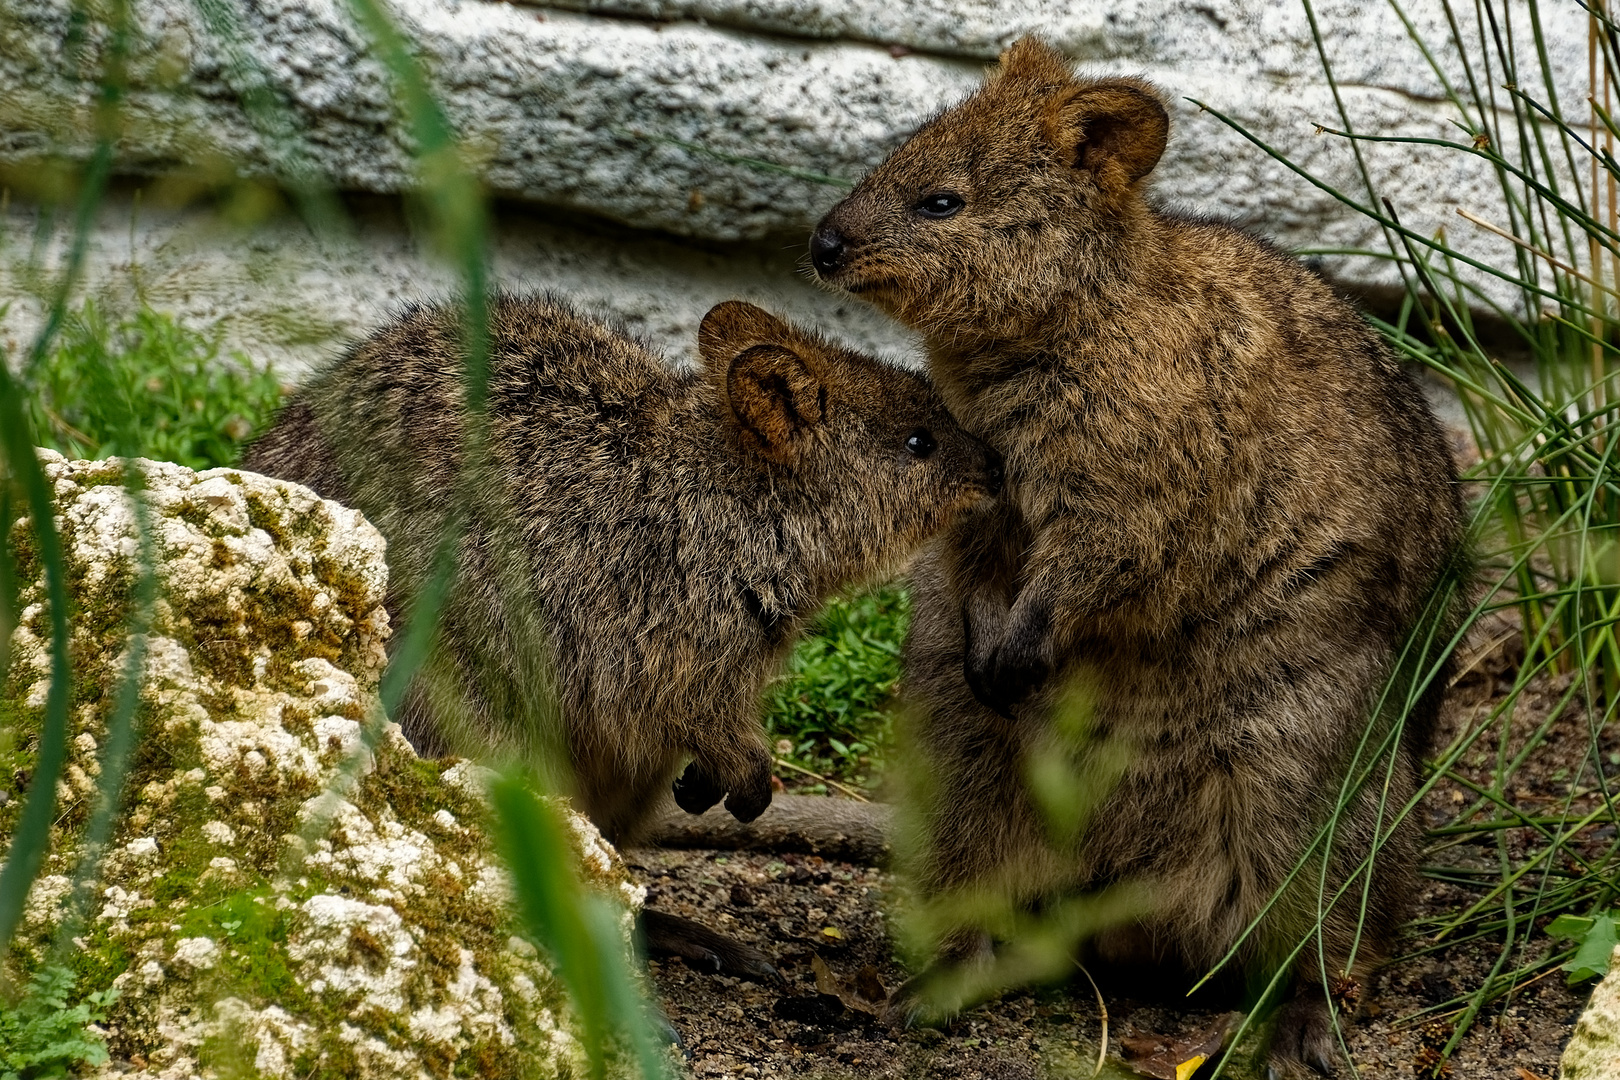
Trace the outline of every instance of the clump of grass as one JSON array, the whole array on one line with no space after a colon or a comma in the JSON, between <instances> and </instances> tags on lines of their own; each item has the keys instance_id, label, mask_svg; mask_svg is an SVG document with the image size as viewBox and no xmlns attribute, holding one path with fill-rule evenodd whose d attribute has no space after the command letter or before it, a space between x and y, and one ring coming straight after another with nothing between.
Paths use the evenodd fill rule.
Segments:
<instances>
[{"instance_id":1,"label":"clump of grass","mask_svg":"<svg viewBox=\"0 0 1620 1080\"><path fill-rule=\"evenodd\" d=\"M1217 116L1302 177L1382 227L1388 249L1316 253L1384 258L1402 274L1405 300L1391 318L1371 320L1400 357L1432 370L1455 387L1481 458L1468 474L1480 490L1474 531L1486 580L1472 620L1492 618L1461 658L1464 672L1518 635L1524 658L1501 676L1497 693L1434 754L1425 791L1444 783L1456 802L1448 820L1433 828L1425 873L1475 894L1457 910L1412 925L1417 953L1488 941L1497 955L1490 971L1456 997L1406 1019L1441 1023L1445 1033L1421 1073L1436 1076L1475 1020L1559 967L1590 977L1592 965L1573 967L1572 928L1597 926L1620 892L1613 723L1620 703L1620 481L1615 450L1620 447L1620 235L1620 176L1614 103L1620 91L1620 30L1599 6L1589 6L1590 80L1584 101L1560 100L1539 9L1486 0L1465 9L1442 0L1450 40L1424 42L1399 0L1387 0L1413 42L1413 62L1430 68L1457 132L1452 138L1409 137L1356 130L1339 97L1330 52L1317 33L1322 68L1339 104L1338 122L1319 130L1347 141L1361 167L1359 191L1340 190L1262 142L1229 117ZM1400 207L1381 195L1361 156L1370 143L1398 143L1417 156L1471 155L1494 171L1500 198L1487 205L1456 206L1457 225L1426 236L1402 224ZM1510 349L1531 360L1533 375L1518 375L1477 325L1482 311L1510 334ZM1552 776L1538 771L1537 760L1559 741L1584 745L1585 755ZM1486 853L1474 860L1457 854L1461 844ZM1302 0L1315 34L1312 0Z\"/></svg>"},{"instance_id":2,"label":"clump of grass","mask_svg":"<svg viewBox=\"0 0 1620 1080\"><path fill-rule=\"evenodd\" d=\"M909 594L895 584L832 599L793 652L784 676L769 690L765 728L778 743L778 755L821 774L863 786L879 772L892 739L892 723L887 708L900 676L900 653L910 616Z\"/></svg>"},{"instance_id":3,"label":"clump of grass","mask_svg":"<svg viewBox=\"0 0 1620 1080\"><path fill-rule=\"evenodd\" d=\"M235 464L248 439L268 422L283 395L279 381L268 369L256 368L240 352L222 359L217 335L191 329L169 315L143 306L128 317L113 318L91 299L65 318L56 344L21 379L29 416L40 443L73 458L140 456L201 469Z\"/></svg>"}]
</instances>

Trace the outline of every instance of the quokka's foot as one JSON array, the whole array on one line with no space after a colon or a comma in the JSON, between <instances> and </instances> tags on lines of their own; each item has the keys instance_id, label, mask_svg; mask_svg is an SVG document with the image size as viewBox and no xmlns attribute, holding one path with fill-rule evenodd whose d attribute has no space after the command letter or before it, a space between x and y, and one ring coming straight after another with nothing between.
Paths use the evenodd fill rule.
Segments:
<instances>
[{"instance_id":1,"label":"quokka's foot","mask_svg":"<svg viewBox=\"0 0 1620 1080\"><path fill-rule=\"evenodd\" d=\"M890 1028L898 1031L926 1027L943 1027L957 1015L958 1009L938 1004L931 993L931 969L908 980L893 991L885 1005L881 1018Z\"/></svg>"},{"instance_id":2,"label":"quokka's foot","mask_svg":"<svg viewBox=\"0 0 1620 1080\"><path fill-rule=\"evenodd\" d=\"M980 998L972 990L978 981L974 976L990 965L995 957L989 936L974 929L954 933L944 944L937 959L921 972L906 981L889 996L882 1018L891 1027L898 1030L919 1027L939 1027L948 1024L967 1006Z\"/></svg>"},{"instance_id":3,"label":"quokka's foot","mask_svg":"<svg viewBox=\"0 0 1620 1080\"><path fill-rule=\"evenodd\" d=\"M1304 1080L1311 1075L1308 1069L1321 1076L1333 1077L1338 1053L1329 1006L1319 988L1301 986L1291 1000L1279 1009L1274 1020L1267 1060L1267 1080Z\"/></svg>"},{"instance_id":4,"label":"quokka's foot","mask_svg":"<svg viewBox=\"0 0 1620 1080\"><path fill-rule=\"evenodd\" d=\"M710 974L729 974L764 982L783 982L782 976L763 953L695 921L648 908L641 912L640 925L648 955L679 956L694 969Z\"/></svg>"}]
</instances>

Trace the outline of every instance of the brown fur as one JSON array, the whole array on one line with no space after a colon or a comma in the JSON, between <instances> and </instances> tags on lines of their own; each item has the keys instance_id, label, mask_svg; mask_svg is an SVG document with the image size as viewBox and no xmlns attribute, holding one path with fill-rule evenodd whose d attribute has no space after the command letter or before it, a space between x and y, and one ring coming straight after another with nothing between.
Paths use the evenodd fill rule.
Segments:
<instances>
[{"instance_id":1,"label":"brown fur","mask_svg":"<svg viewBox=\"0 0 1620 1080\"><path fill-rule=\"evenodd\" d=\"M1435 626L1442 645L1456 624L1450 611L1424 622L1432 589L1456 562L1463 522L1452 461L1422 393L1347 304L1294 260L1224 223L1173 216L1147 201L1142 183L1165 147L1169 120L1155 90L1135 78L1083 79L1041 42L1016 43L980 92L926 124L825 217L811 244L823 280L858 294L925 335L933 373L955 416L1006 456L1007 492L994 510L966 517L926 550L918 566L905 680L923 715L918 736L935 773L921 886L934 895L994 882L1026 900L1130 879L1148 886L1152 914L1092 943L1105 957L1163 961L1197 974L1219 961L1278 890L1325 820L1370 713L1414 627ZM1094 733L1132 752L1124 773L1074 845L1052 839L1025 786L1029 756L1048 741L1058 683L1082 679L1095 696ZM1359 885L1327 916L1323 942L1329 975L1364 976L1397 924L1415 853L1415 823L1399 827L1380 856L1354 961ZM1307 946L1296 966L1298 992L1279 1023L1272 1059L1287 1071L1332 1054L1317 951ZM1316 913L1318 863L1312 863L1238 953L1244 974L1263 977L1305 934ZM1326 877L1330 897L1369 851L1378 828L1382 765L1339 820ZM1390 813L1414 791L1445 676L1440 674L1407 719L1388 776ZM953 216L927 217L922 206L942 192L962 201ZM944 960L962 961L982 938L965 927Z\"/></svg>"},{"instance_id":2,"label":"brown fur","mask_svg":"<svg viewBox=\"0 0 1620 1080\"><path fill-rule=\"evenodd\" d=\"M545 763L558 749L565 754L579 806L616 842L633 836L686 757L696 762L676 788L683 806L701 811L729 792L728 808L747 821L770 802L771 759L759 720L760 693L803 622L835 589L895 568L955 513L982 501L995 483L985 446L959 429L926 379L834 345L740 301L720 304L704 318L699 339L703 369L680 374L626 335L543 298L498 298L491 306L487 457L471 475L472 506L434 653L407 698L399 721L418 748ZM303 483L362 510L388 539L391 612L402 619L425 582L456 491L466 429L459 311L449 305L411 309L315 377L247 456L244 467ZM929 431L938 447L922 458L907 450L908 437Z\"/></svg>"}]
</instances>

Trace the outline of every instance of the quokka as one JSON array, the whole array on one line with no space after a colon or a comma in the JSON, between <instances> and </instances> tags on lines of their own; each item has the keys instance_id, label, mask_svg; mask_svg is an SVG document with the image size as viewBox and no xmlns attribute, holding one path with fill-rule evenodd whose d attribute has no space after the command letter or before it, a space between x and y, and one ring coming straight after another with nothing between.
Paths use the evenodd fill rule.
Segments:
<instances>
[{"instance_id":1,"label":"quokka","mask_svg":"<svg viewBox=\"0 0 1620 1080\"><path fill-rule=\"evenodd\" d=\"M613 842L629 841L687 760L674 792L683 808L700 813L722 798L735 817L749 821L771 802L772 762L760 720L761 692L805 621L836 589L898 569L925 539L998 490L1000 466L982 442L964 433L926 378L835 345L744 302L723 302L701 321L699 369L680 373L627 335L545 298L498 297L490 304L488 397L479 455L468 457L463 338L458 307L432 304L407 311L313 378L248 453L244 467L301 483L364 512L388 540L391 610L402 617L431 577L436 547L461 492L470 492L455 572L433 651L397 719L420 751L529 761L566 760L576 802ZM649 941L704 963L758 973L769 968L753 950L700 934L649 914Z\"/></svg>"},{"instance_id":2,"label":"quokka","mask_svg":"<svg viewBox=\"0 0 1620 1080\"><path fill-rule=\"evenodd\" d=\"M979 92L929 121L824 217L810 243L820 280L863 298L925 336L931 371L954 415L1005 457L1007 486L998 504L959 519L919 559L904 680L922 718L915 734L932 771L920 887L932 896L995 885L1023 903L1133 880L1152 903L1144 916L1091 941L1092 955L1132 965L1151 962L1196 975L1220 961L1258 918L1236 957L1243 976L1262 980L1306 938L1317 917L1319 852L1291 889L1283 886L1329 819L1368 722L1392 731L1393 768L1351 796L1331 835L1321 956L1335 979L1362 980L1397 927L1416 853L1416 825L1389 819L1414 791L1447 675L1440 656L1458 622L1444 585L1462 575L1463 510L1445 438L1418 387L1346 302L1297 261L1222 221L1171 214L1148 197L1146 183L1168 142L1169 116L1155 88L1137 78L1078 78L1064 59L1037 39L1015 43ZM1072 843L1049 834L1026 783L1031 756L1048 746L1060 687L1078 681L1092 694L1095 743L1127 748L1130 764ZM1331 1018L1314 942L1300 952L1269 1050L1278 1071L1332 1068ZM944 938L934 972L969 966L993 946L982 927L966 924ZM1390 680L1397 705L1419 685L1415 707L1372 715ZM1389 830L1368 881L1356 869Z\"/></svg>"}]
</instances>

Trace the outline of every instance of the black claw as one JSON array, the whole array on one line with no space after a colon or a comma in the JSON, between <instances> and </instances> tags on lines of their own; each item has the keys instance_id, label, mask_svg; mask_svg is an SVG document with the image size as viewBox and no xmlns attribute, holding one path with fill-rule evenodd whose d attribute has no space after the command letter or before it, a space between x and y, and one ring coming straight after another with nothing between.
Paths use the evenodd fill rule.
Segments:
<instances>
[{"instance_id":1,"label":"black claw","mask_svg":"<svg viewBox=\"0 0 1620 1080\"><path fill-rule=\"evenodd\" d=\"M1334 1065L1328 1053L1323 1051L1313 1051L1306 1056L1307 1063L1317 1072L1325 1077L1332 1077L1334 1073Z\"/></svg>"}]
</instances>

